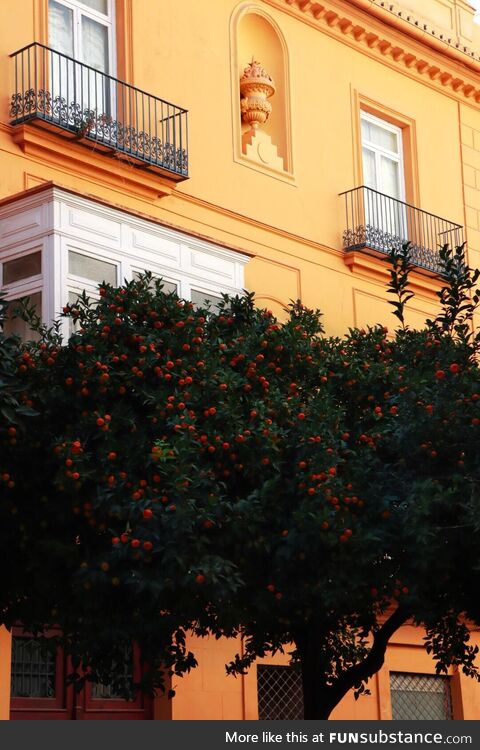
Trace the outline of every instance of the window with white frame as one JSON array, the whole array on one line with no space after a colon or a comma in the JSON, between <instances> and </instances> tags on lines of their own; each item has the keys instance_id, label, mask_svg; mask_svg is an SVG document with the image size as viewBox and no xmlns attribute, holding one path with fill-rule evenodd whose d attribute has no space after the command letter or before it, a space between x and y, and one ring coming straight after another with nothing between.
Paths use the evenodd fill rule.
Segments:
<instances>
[{"instance_id":1,"label":"window with white frame","mask_svg":"<svg viewBox=\"0 0 480 750\"><path fill-rule=\"evenodd\" d=\"M180 273L173 275L171 270L165 270L147 258L142 262L138 257L133 264L126 258L119 255L115 258L110 254L69 248L68 253L68 271L66 281L66 295L64 299L64 304L74 305L84 291L90 299L99 300L99 285L104 282L114 285L138 279L146 271L152 274L153 279L162 278L162 292L167 293L175 292L179 297L191 301L195 308L202 307L208 308L214 313L222 299L223 289L204 284L200 284L186 274ZM68 326L65 330L65 335L70 335L76 327L70 318Z\"/></svg>"},{"instance_id":2,"label":"window with white frame","mask_svg":"<svg viewBox=\"0 0 480 750\"><path fill-rule=\"evenodd\" d=\"M135 266L131 265L131 278L135 280L139 278L145 271L152 273L153 279L161 278L162 282L162 291L165 293L175 292L181 298L191 301L195 308L202 307L208 307L211 311L215 311L222 299L221 295L222 291L203 286L194 280L190 280L186 275L180 274L175 278L171 273L162 271L159 267L154 265L150 262L145 261L144 267Z\"/></svg>"},{"instance_id":3,"label":"window with white frame","mask_svg":"<svg viewBox=\"0 0 480 750\"><path fill-rule=\"evenodd\" d=\"M366 112L361 112L361 121L363 183L367 189L364 196L366 225L406 241L408 233L406 209L403 203L405 199L405 185L402 128Z\"/></svg>"},{"instance_id":4,"label":"window with white frame","mask_svg":"<svg viewBox=\"0 0 480 750\"><path fill-rule=\"evenodd\" d=\"M208 307L214 313L218 308L218 306L221 301L221 296L216 295L192 288L190 298L195 308L204 307Z\"/></svg>"},{"instance_id":5,"label":"window with white frame","mask_svg":"<svg viewBox=\"0 0 480 750\"><path fill-rule=\"evenodd\" d=\"M99 300L99 285L104 282L115 286L119 281L119 263L93 256L84 251L73 250L69 249L68 254L67 301L69 305L74 305L84 291L90 299ZM186 281L174 280L157 271L152 271L148 264L142 269L133 266L129 268L122 264L124 268L126 281L139 279L145 271L151 271L153 279L162 278L162 292L167 294L174 292L180 296L180 288L182 287L188 299L192 301L195 307L204 307L209 306L214 311L221 300L221 296L210 291L203 291L193 288L188 292ZM70 331L75 327L71 322Z\"/></svg>"},{"instance_id":6,"label":"window with white frame","mask_svg":"<svg viewBox=\"0 0 480 750\"><path fill-rule=\"evenodd\" d=\"M115 76L116 71L115 56L114 13L114 0L48 0L48 26L50 47L68 58L53 54L51 60L51 71L53 95L67 100L67 105L78 104L83 112L97 112L107 116L114 110L113 89L108 78L101 74Z\"/></svg>"},{"instance_id":7,"label":"window with white frame","mask_svg":"<svg viewBox=\"0 0 480 750\"><path fill-rule=\"evenodd\" d=\"M68 249L67 298L68 305L74 306L84 291L90 299L99 300L99 284L106 282L114 286L118 284L118 264L75 249ZM75 327L73 319L69 319L69 333L72 333Z\"/></svg>"},{"instance_id":8,"label":"window with white frame","mask_svg":"<svg viewBox=\"0 0 480 750\"><path fill-rule=\"evenodd\" d=\"M113 0L49 0L48 7L48 20L49 42L50 46L57 51L89 65L97 70L111 75L115 75L114 22L114 7Z\"/></svg>"},{"instance_id":9,"label":"window with white frame","mask_svg":"<svg viewBox=\"0 0 480 750\"><path fill-rule=\"evenodd\" d=\"M14 254L6 257L0 265L1 273L1 287L8 305L3 330L6 335L18 335L24 340L36 338L36 334L31 331L27 322L15 314L15 310L19 303L24 301L28 302L28 307L33 308L40 318L42 314L42 287L43 283L42 268L42 249L34 248L20 254Z\"/></svg>"},{"instance_id":10,"label":"window with white frame","mask_svg":"<svg viewBox=\"0 0 480 750\"><path fill-rule=\"evenodd\" d=\"M167 294L172 292L179 293L179 286L178 282L170 280L161 275L157 273L152 273L153 280L160 278L162 279L162 291ZM132 268L132 280L138 280L147 269L139 270Z\"/></svg>"},{"instance_id":11,"label":"window with white frame","mask_svg":"<svg viewBox=\"0 0 480 750\"><path fill-rule=\"evenodd\" d=\"M400 200L405 200L405 185L403 161L403 146L402 129L367 112L361 112L362 156L364 182L365 186Z\"/></svg>"}]
</instances>

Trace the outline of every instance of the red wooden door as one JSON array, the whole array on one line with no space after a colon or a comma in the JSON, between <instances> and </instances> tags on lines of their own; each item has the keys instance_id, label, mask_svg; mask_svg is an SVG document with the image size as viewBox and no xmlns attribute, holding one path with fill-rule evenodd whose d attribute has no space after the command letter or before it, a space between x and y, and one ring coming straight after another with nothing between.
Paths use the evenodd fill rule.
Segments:
<instances>
[{"instance_id":1,"label":"red wooden door","mask_svg":"<svg viewBox=\"0 0 480 750\"><path fill-rule=\"evenodd\" d=\"M114 693L110 686L87 684L84 689L75 695L73 685L68 685L66 680L71 668L61 648L57 648L52 640L35 638L14 630L12 651L11 706L10 718L14 720L109 720L152 719L152 700L139 694L133 701L127 701ZM135 646L132 650L130 673L134 681L138 681L140 674L140 664L138 651Z\"/></svg>"}]
</instances>

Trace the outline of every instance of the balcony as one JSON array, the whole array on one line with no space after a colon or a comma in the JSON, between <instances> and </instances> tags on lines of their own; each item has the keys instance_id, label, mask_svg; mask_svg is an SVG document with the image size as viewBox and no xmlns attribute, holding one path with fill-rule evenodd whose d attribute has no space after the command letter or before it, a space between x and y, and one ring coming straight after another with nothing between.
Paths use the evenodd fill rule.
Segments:
<instances>
[{"instance_id":1,"label":"balcony","mask_svg":"<svg viewBox=\"0 0 480 750\"><path fill-rule=\"evenodd\" d=\"M11 98L10 109L11 125L32 122L58 131L68 138L114 155L131 165L155 171L176 181L188 178L187 110L145 92L39 43L33 43L10 55L14 61L14 92Z\"/></svg>"},{"instance_id":2,"label":"balcony","mask_svg":"<svg viewBox=\"0 0 480 750\"><path fill-rule=\"evenodd\" d=\"M439 247L448 244L455 247L464 243L464 234L462 226L367 187L362 186L340 194L344 201L346 227L343 232L343 247L345 251L364 250L373 254L388 254L392 248L400 249L406 242L410 242L411 256L412 262L421 269L436 274L443 274L438 252Z\"/></svg>"}]
</instances>

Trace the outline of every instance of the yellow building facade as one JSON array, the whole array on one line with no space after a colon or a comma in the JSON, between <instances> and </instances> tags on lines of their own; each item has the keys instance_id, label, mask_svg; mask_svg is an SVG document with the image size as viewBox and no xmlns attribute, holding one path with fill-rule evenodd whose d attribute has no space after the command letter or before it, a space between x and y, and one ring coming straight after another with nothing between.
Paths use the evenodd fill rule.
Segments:
<instances>
[{"instance_id":1,"label":"yellow building facade","mask_svg":"<svg viewBox=\"0 0 480 750\"><path fill-rule=\"evenodd\" d=\"M480 25L474 24L474 10L466 0L323 0L220 0L208 4L185 0L2 0L0 39L0 284L10 300L29 295L47 321L55 319L65 303L85 288L94 294L99 280L123 281L148 268L193 302L246 288L255 291L257 302L280 316L291 298L322 310L328 333L341 334L350 326L382 322L393 325L386 296L386 248L410 239L417 265L409 322L416 326L435 311L438 244L468 242L469 264L480 267ZM158 700L143 715L160 719L235 719L284 718L298 712L298 684L292 679L287 657L265 660L243 678L226 678L224 666L241 644L204 640L194 643L200 666L177 684L173 701ZM368 719L423 718L400 715L421 704L440 718L480 719L480 688L458 672L436 679L433 663L422 648L422 631L406 625L394 636L384 667L372 681L371 694L356 701L348 695L332 718ZM26 649L15 643L13 667L11 635L0 631L0 718L28 718L17 676L28 667ZM58 689L53 665L49 694L42 697L40 681L32 681L45 718L70 718ZM78 718L99 718L91 707L108 709L109 697L79 708Z\"/></svg>"}]
</instances>

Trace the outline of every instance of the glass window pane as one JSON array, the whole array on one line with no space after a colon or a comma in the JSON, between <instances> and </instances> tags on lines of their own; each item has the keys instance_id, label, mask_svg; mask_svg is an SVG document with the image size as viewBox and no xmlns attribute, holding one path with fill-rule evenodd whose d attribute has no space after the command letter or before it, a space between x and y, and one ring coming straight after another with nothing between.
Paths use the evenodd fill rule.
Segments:
<instances>
[{"instance_id":1,"label":"glass window pane","mask_svg":"<svg viewBox=\"0 0 480 750\"><path fill-rule=\"evenodd\" d=\"M37 314L41 316L41 311L42 299L41 292L37 292L20 299L10 301L7 310L7 316L5 320L3 328L5 335L18 335L23 340L38 340L39 337L37 333L33 333L29 327L28 323L17 317L12 317L13 310L17 307L22 299L29 299L29 307L34 307Z\"/></svg>"},{"instance_id":2,"label":"glass window pane","mask_svg":"<svg viewBox=\"0 0 480 750\"><path fill-rule=\"evenodd\" d=\"M117 269L115 265L71 250L69 252L69 273L100 283L105 282L115 285L117 282Z\"/></svg>"},{"instance_id":3,"label":"glass window pane","mask_svg":"<svg viewBox=\"0 0 480 750\"><path fill-rule=\"evenodd\" d=\"M79 300L83 293L79 291L68 291L68 304L72 306L76 306ZM86 290L86 294L89 299L94 303L91 305L96 307L96 303L100 300L98 290L94 291Z\"/></svg>"},{"instance_id":4,"label":"glass window pane","mask_svg":"<svg viewBox=\"0 0 480 750\"><path fill-rule=\"evenodd\" d=\"M162 279L162 287L163 285L162 291L165 293L178 292L178 287L176 283L172 282ZM133 270L132 272L132 276L134 280L138 280L143 273L139 271ZM153 274L152 282L155 279L160 278L159 274ZM153 284L150 285L152 288Z\"/></svg>"},{"instance_id":5,"label":"glass window pane","mask_svg":"<svg viewBox=\"0 0 480 750\"><path fill-rule=\"evenodd\" d=\"M79 329L79 322L73 317L68 317L68 335L70 336ZM75 306L80 296L80 293L68 291L68 303L71 307Z\"/></svg>"},{"instance_id":6,"label":"glass window pane","mask_svg":"<svg viewBox=\"0 0 480 750\"><path fill-rule=\"evenodd\" d=\"M44 698L55 698L56 660L55 645L43 639L12 637L12 658L11 691L12 697Z\"/></svg>"},{"instance_id":7,"label":"glass window pane","mask_svg":"<svg viewBox=\"0 0 480 750\"><path fill-rule=\"evenodd\" d=\"M375 156L374 152L364 147L362 150L363 164L363 181L365 186L373 189L377 189L377 181L375 160Z\"/></svg>"},{"instance_id":8,"label":"glass window pane","mask_svg":"<svg viewBox=\"0 0 480 750\"><path fill-rule=\"evenodd\" d=\"M221 297L207 293L198 291L192 289L191 294L191 300L193 303L195 308L202 307L206 307L209 302L210 304L210 309L215 312L218 308L218 304L222 301Z\"/></svg>"},{"instance_id":9,"label":"glass window pane","mask_svg":"<svg viewBox=\"0 0 480 750\"><path fill-rule=\"evenodd\" d=\"M80 294L75 292L69 292L68 295L68 304L72 306L75 305L80 296Z\"/></svg>"},{"instance_id":10,"label":"glass window pane","mask_svg":"<svg viewBox=\"0 0 480 750\"><path fill-rule=\"evenodd\" d=\"M9 284L24 279L41 274L41 251L32 253L19 258L3 263L3 284Z\"/></svg>"},{"instance_id":11,"label":"glass window pane","mask_svg":"<svg viewBox=\"0 0 480 750\"><path fill-rule=\"evenodd\" d=\"M80 0L83 4L105 15L108 15L108 0Z\"/></svg>"},{"instance_id":12,"label":"glass window pane","mask_svg":"<svg viewBox=\"0 0 480 750\"><path fill-rule=\"evenodd\" d=\"M361 124L362 130L362 140L370 143L383 149L386 149L395 153L399 153L398 138L397 133L394 132L370 121L362 118Z\"/></svg>"},{"instance_id":13,"label":"glass window pane","mask_svg":"<svg viewBox=\"0 0 480 750\"><path fill-rule=\"evenodd\" d=\"M400 191L399 170L399 163L386 157L382 156L381 161L380 191L394 198L401 199Z\"/></svg>"},{"instance_id":14,"label":"glass window pane","mask_svg":"<svg viewBox=\"0 0 480 750\"><path fill-rule=\"evenodd\" d=\"M83 292L77 291L68 291L68 304L74 308L77 304L77 303ZM80 329L80 324L78 320L74 317L68 317L68 328L69 336ZM87 295L93 303L92 307L96 307L96 303L99 299L99 295L98 290L93 291L88 289L86 292Z\"/></svg>"},{"instance_id":15,"label":"glass window pane","mask_svg":"<svg viewBox=\"0 0 480 750\"><path fill-rule=\"evenodd\" d=\"M49 46L61 53L73 56L74 49L73 44L73 11L54 0L49 0L48 28L49 36Z\"/></svg>"},{"instance_id":16,"label":"glass window pane","mask_svg":"<svg viewBox=\"0 0 480 750\"><path fill-rule=\"evenodd\" d=\"M164 280L162 282L162 291L165 293L170 293L174 292L177 293L178 289L177 284Z\"/></svg>"},{"instance_id":17,"label":"glass window pane","mask_svg":"<svg viewBox=\"0 0 480 750\"><path fill-rule=\"evenodd\" d=\"M108 43L108 27L86 16L82 16L82 53L83 61L97 70L107 73L109 72L108 67L109 54Z\"/></svg>"},{"instance_id":18,"label":"glass window pane","mask_svg":"<svg viewBox=\"0 0 480 750\"><path fill-rule=\"evenodd\" d=\"M370 141L370 122L366 120L362 117L361 120L361 125L362 141L366 141L366 140Z\"/></svg>"}]
</instances>

